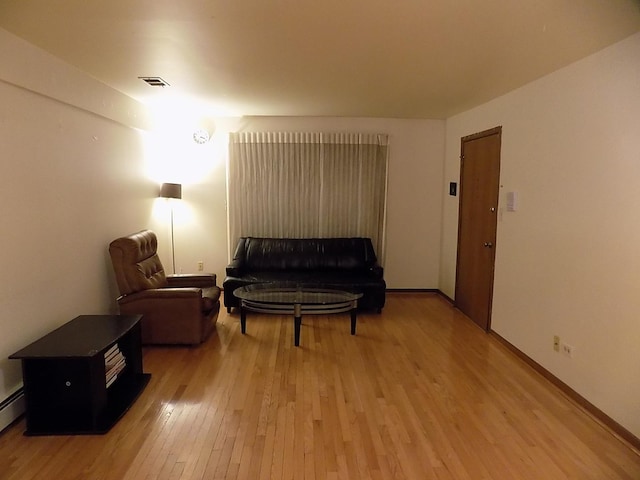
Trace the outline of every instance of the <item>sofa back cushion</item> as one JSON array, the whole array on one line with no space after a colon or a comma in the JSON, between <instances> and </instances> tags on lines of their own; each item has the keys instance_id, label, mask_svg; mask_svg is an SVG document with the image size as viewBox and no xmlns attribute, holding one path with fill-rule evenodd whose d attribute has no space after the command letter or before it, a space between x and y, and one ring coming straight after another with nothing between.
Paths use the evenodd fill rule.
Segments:
<instances>
[{"instance_id":1,"label":"sofa back cushion","mask_svg":"<svg viewBox=\"0 0 640 480\"><path fill-rule=\"evenodd\" d=\"M316 271L347 270L358 270L367 269L376 264L377 260L370 238L327 238L287 239L244 237L239 240L236 252L235 259L239 259L242 270L249 271L277 271L282 270L297 271L312 270Z\"/></svg>"}]
</instances>

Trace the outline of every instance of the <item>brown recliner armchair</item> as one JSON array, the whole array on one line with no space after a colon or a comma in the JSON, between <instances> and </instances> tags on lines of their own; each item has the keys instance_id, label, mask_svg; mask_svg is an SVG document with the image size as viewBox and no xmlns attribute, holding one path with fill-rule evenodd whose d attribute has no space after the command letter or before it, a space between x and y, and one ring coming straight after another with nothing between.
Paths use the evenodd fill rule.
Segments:
<instances>
[{"instance_id":1,"label":"brown recliner armchair","mask_svg":"<svg viewBox=\"0 0 640 480\"><path fill-rule=\"evenodd\" d=\"M114 240L109 246L109 250L119 290L121 295L117 300L121 314L142 314L142 343L147 344L198 344L205 340L212 331L216 321L220 306L220 289L216 285L216 274L166 275L157 253L157 238L154 232L146 230L134 234Z\"/></svg>"}]
</instances>

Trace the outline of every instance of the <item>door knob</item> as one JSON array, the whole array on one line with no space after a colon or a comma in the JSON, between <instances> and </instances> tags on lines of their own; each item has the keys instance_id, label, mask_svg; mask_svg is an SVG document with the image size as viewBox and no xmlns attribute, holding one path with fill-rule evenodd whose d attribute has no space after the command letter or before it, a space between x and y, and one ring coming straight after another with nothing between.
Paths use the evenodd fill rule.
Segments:
<instances>
[{"instance_id":1,"label":"door knob","mask_svg":"<svg viewBox=\"0 0 640 480\"><path fill-rule=\"evenodd\" d=\"M484 247L491 248L493 247L493 244L490 242L485 242L484 245Z\"/></svg>"}]
</instances>

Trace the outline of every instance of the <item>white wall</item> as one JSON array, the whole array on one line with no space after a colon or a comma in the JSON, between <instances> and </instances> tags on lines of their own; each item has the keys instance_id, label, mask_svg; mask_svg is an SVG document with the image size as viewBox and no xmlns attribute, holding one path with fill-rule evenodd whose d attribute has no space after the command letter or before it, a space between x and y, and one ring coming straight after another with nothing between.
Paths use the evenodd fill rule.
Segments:
<instances>
[{"instance_id":1,"label":"white wall","mask_svg":"<svg viewBox=\"0 0 640 480\"><path fill-rule=\"evenodd\" d=\"M496 247L496 264L492 327L495 331L640 438L640 350L637 345L640 334L640 256L637 251L640 240L640 189L637 185L640 172L640 33L622 42L482 106L448 119L446 129L446 155L444 185L459 178L460 137L502 124L501 208ZM443 193L443 240L440 288L450 296L454 295L458 199ZM552 350L553 335L576 348L572 359ZM515 212L504 212L505 192L519 192L519 209Z\"/></svg>"},{"instance_id":2,"label":"white wall","mask_svg":"<svg viewBox=\"0 0 640 480\"><path fill-rule=\"evenodd\" d=\"M157 185L145 177L143 136L139 129L146 126L146 113L139 104L0 29L0 179L0 217L2 221L0 240L0 264L2 268L2 287L0 293L0 401L22 386L20 361L6 359L9 355L77 315L115 312L116 287L107 251L109 241L124 233L154 224L151 216Z\"/></svg>"},{"instance_id":3,"label":"white wall","mask_svg":"<svg viewBox=\"0 0 640 480\"><path fill-rule=\"evenodd\" d=\"M227 131L321 131L325 132L344 131L386 133L390 135L387 229L384 257L385 277L389 288L437 288L439 275L440 220L442 208L442 201L440 193L444 152L444 121L424 120L314 117L247 117L240 119L218 119L214 164L218 166L202 181L202 198L193 200L191 206L196 212L193 217L210 222L209 231L204 227L187 235L180 232L180 240L175 240L184 251L176 252L177 262L193 270L198 260L194 253L203 242L214 244L216 252L212 269L222 282L227 259L220 254L226 247L226 217L222 218L219 208L223 204L218 193L223 192L225 175ZM218 192L215 204L209 203L210 198L205 198L205 191L212 188Z\"/></svg>"}]
</instances>

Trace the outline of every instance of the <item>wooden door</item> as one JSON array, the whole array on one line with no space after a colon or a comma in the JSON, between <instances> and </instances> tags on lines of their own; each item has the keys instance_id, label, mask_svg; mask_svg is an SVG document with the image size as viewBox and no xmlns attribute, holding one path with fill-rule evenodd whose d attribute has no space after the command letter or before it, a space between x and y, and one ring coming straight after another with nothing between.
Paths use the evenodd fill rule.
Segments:
<instances>
[{"instance_id":1,"label":"wooden door","mask_svg":"<svg viewBox=\"0 0 640 480\"><path fill-rule=\"evenodd\" d=\"M490 330L493 289L499 185L501 137L501 126L496 128L461 138L461 162L458 249L456 274L455 305L483 329Z\"/></svg>"}]
</instances>

